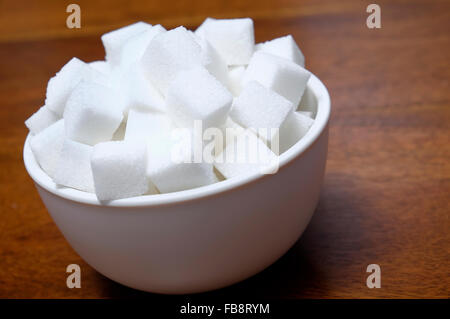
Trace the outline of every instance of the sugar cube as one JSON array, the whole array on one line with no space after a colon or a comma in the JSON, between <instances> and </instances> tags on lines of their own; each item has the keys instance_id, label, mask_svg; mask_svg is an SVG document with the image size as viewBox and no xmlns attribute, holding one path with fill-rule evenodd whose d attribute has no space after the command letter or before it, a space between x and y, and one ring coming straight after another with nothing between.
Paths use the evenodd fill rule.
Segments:
<instances>
[{"instance_id":1,"label":"sugar cube","mask_svg":"<svg viewBox=\"0 0 450 319\"><path fill-rule=\"evenodd\" d=\"M76 142L66 138L64 141L59 159L57 163L54 179L55 183L60 185L77 189L82 191L94 193L94 186L92 173L90 159L92 153L93 147L88 145Z\"/></svg>"},{"instance_id":2,"label":"sugar cube","mask_svg":"<svg viewBox=\"0 0 450 319\"><path fill-rule=\"evenodd\" d=\"M187 129L182 130L175 127L166 115L158 113L143 112L131 110L128 119L125 140L130 143L146 144L148 149L147 175L149 179L161 193L173 192L201 186L213 183L217 181L216 177L213 172L212 163L203 162L199 163L190 162L195 146L192 140L192 132Z\"/></svg>"},{"instance_id":3,"label":"sugar cube","mask_svg":"<svg viewBox=\"0 0 450 319\"><path fill-rule=\"evenodd\" d=\"M45 103L49 109L58 114L58 115L62 115L64 110L65 104L68 97L73 89L78 83L81 80L83 72L83 68L85 68L85 63L77 58L73 58L66 64L65 64L57 74L49 80L47 87L46 98Z\"/></svg>"},{"instance_id":4,"label":"sugar cube","mask_svg":"<svg viewBox=\"0 0 450 319\"><path fill-rule=\"evenodd\" d=\"M212 19L202 25L200 30L197 34L206 38L226 61L227 65L247 65L254 51L254 33L253 20L249 18L243 18L241 19Z\"/></svg>"},{"instance_id":5,"label":"sugar cube","mask_svg":"<svg viewBox=\"0 0 450 319\"><path fill-rule=\"evenodd\" d=\"M202 23L194 32L196 36L201 37L205 37L205 36L204 32L207 25L211 22L216 20L218 20L213 18L207 17Z\"/></svg>"},{"instance_id":6,"label":"sugar cube","mask_svg":"<svg viewBox=\"0 0 450 319\"><path fill-rule=\"evenodd\" d=\"M127 40L136 35L143 32L151 29L153 27L149 24L144 22L136 22L136 23L117 29L102 35L101 38L106 54L106 59L112 66L116 66L120 64L121 60L122 53L122 49Z\"/></svg>"},{"instance_id":7,"label":"sugar cube","mask_svg":"<svg viewBox=\"0 0 450 319\"><path fill-rule=\"evenodd\" d=\"M269 53L280 57L285 58L303 67L304 67L305 63L305 59L303 54L296 43L291 34L286 36L280 37L263 43L257 44L255 49L258 51Z\"/></svg>"},{"instance_id":8,"label":"sugar cube","mask_svg":"<svg viewBox=\"0 0 450 319\"><path fill-rule=\"evenodd\" d=\"M162 95L147 78L137 63L134 63L126 69L123 73L120 81L121 89L124 95L124 104L125 102L124 110L125 116L131 108L151 111L165 112L165 101Z\"/></svg>"},{"instance_id":9,"label":"sugar cube","mask_svg":"<svg viewBox=\"0 0 450 319\"><path fill-rule=\"evenodd\" d=\"M197 163L178 163L176 164L168 162L166 166L162 166L157 170L153 171L151 175L152 180L161 192L165 193L186 190L211 184L218 181L216 176L213 171L213 165L205 162Z\"/></svg>"},{"instance_id":10,"label":"sugar cube","mask_svg":"<svg viewBox=\"0 0 450 319\"><path fill-rule=\"evenodd\" d=\"M218 127L224 123L230 109L233 97L225 87L203 67L199 67L179 72L175 79L171 84L168 90L166 102L167 112L177 126L183 127L194 128L194 120L201 120L204 129L211 127Z\"/></svg>"},{"instance_id":11,"label":"sugar cube","mask_svg":"<svg viewBox=\"0 0 450 319\"><path fill-rule=\"evenodd\" d=\"M91 165L96 195L100 201L105 201L136 196L145 194L149 188L148 179L146 175L147 153L145 145L137 143L129 143L122 141L110 141L97 144L93 147L93 151L91 157Z\"/></svg>"},{"instance_id":12,"label":"sugar cube","mask_svg":"<svg viewBox=\"0 0 450 319\"><path fill-rule=\"evenodd\" d=\"M175 127L170 119L167 115L162 113L148 112L137 110L130 110L128 117L124 139L128 142L141 143L146 143L154 151L162 151L159 153L153 153L148 157L156 156L160 156L157 154L161 154L162 158L161 160L166 160L167 150L169 150L172 139L172 131Z\"/></svg>"},{"instance_id":13,"label":"sugar cube","mask_svg":"<svg viewBox=\"0 0 450 319\"><path fill-rule=\"evenodd\" d=\"M206 38L196 37L197 41L200 45L202 49L202 54L203 64L207 70L221 82L224 86L228 87L229 85L228 68L226 63L222 56L218 52L209 42Z\"/></svg>"},{"instance_id":14,"label":"sugar cube","mask_svg":"<svg viewBox=\"0 0 450 319\"><path fill-rule=\"evenodd\" d=\"M194 162L193 153L195 147L191 132L186 129L177 132L173 131L171 135L166 134L157 141L150 141L149 146L149 157L147 173L160 192L165 193L185 190L210 184L217 182L217 178L213 171L213 164L202 160L198 162Z\"/></svg>"},{"instance_id":15,"label":"sugar cube","mask_svg":"<svg viewBox=\"0 0 450 319\"><path fill-rule=\"evenodd\" d=\"M108 86L110 81L106 75L96 70L84 62L76 58L72 58L55 76L51 78L47 85L46 98L45 103L48 108L59 116L63 115L66 103L69 96L78 83L83 80L102 84Z\"/></svg>"},{"instance_id":16,"label":"sugar cube","mask_svg":"<svg viewBox=\"0 0 450 319\"><path fill-rule=\"evenodd\" d=\"M204 156L212 156L210 161L213 162L214 161L213 157L221 153L226 145L230 142L234 140L235 137L243 132L244 128L240 125L235 122L229 117L227 117L226 122L219 127L218 126L219 132L215 131L211 131L205 130L203 135L204 141Z\"/></svg>"},{"instance_id":17,"label":"sugar cube","mask_svg":"<svg viewBox=\"0 0 450 319\"><path fill-rule=\"evenodd\" d=\"M104 86L106 86L115 89L116 93L117 94L122 96L124 98L127 93L127 86L129 86L125 83L126 79L125 75L129 70L129 68L125 67L124 68L120 67L111 67L110 69L110 73L108 74L108 78L109 84Z\"/></svg>"},{"instance_id":18,"label":"sugar cube","mask_svg":"<svg viewBox=\"0 0 450 319\"><path fill-rule=\"evenodd\" d=\"M81 78L79 82L83 81L88 82L97 83L105 86L112 87L110 76L109 77L110 73L105 73L96 69L88 64L85 64L85 66L82 70Z\"/></svg>"},{"instance_id":19,"label":"sugar cube","mask_svg":"<svg viewBox=\"0 0 450 319\"><path fill-rule=\"evenodd\" d=\"M277 131L286 119L289 113L293 111L293 104L284 97L254 81L247 83L242 92L234 101L230 113L230 117L236 122L244 127L252 129L268 142L271 142Z\"/></svg>"},{"instance_id":20,"label":"sugar cube","mask_svg":"<svg viewBox=\"0 0 450 319\"><path fill-rule=\"evenodd\" d=\"M36 112L25 121L25 124L32 134L36 134L38 133L49 126L57 121L60 117L50 110L44 105Z\"/></svg>"},{"instance_id":21,"label":"sugar cube","mask_svg":"<svg viewBox=\"0 0 450 319\"><path fill-rule=\"evenodd\" d=\"M156 35L148 46L141 60L142 67L146 75L163 95L166 95L169 84L174 80L179 71L202 65L201 47L195 40L191 34L183 27L178 28Z\"/></svg>"},{"instance_id":22,"label":"sugar cube","mask_svg":"<svg viewBox=\"0 0 450 319\"><path fill-rule=\"evenodd\" d=\"M87 64L93 69L106 75L110 74L111 72L111 67L106 61L100 60L98 61L94 61Z\"/></svg>"},{"instance_id":23,"label":"sugar cube","mask_svg":"<svg viewBox=\"0 0 450 319\"><path fill-rule=\"evenodd\" d=\"M61 151L65 137L64 125L64 121L65 120L61 119L51 125L32 137L30 141L30 146L33 153L37 161L42 169L52 178L55 176L56 167L58 162Z\"/></svg>"},{"instance_id":24,"label":"sugar cube","mask_svg":"<svg viewBox=\"0 0 450 319\"><path fill-rule=\"evenodd\" d=\"M120 65L122 67L126 67L139 61L142 57L145 51L149 44L153 39L157 35L166 32L166 29L160 25L155 25L149 29L135 35L129 38L124 44L122 49Z\"/></svg>"},{"instance_id":25,"label":"sugar cube","mask_svg":"<svg viewBox=\"0 0 450 319\"><path fill-rule=\"evenodd\" d=\"M232 66L228 68L229 88L231 93L236 97L241 93L242 88L241 81L242 83L242 78L244 74L246 69L245 66Z\"/></svg>"},{"instance_id":26,"label":"sugar cube","mask_svg":"<svg viewBox=\"0 0 450 319\"><path fill-rule=\"evenodd\" d=\"M266 145L262 140L255 135L253 131L246 129L240 134L236 136L234 140L229 142L222 153L217 156L215 160L214 166L224 177L228 179L239 176L244 176L248 174L261 173L275 173L278 168L278 158Z\"/></svg>"},{"instance_id":27,"label":"sugar cube","mask_svg":"<svg viewBox=\"0 0 450 319\"><path fill-rule=\"evenodd\" d=\"M128 114L125 133L124 138L125 141L132 141L146 143L148 138L157 139L160 131L162 133L167 130L168 127L170 127L169 121L165 115L131 109Z\"/></svg>"},{"instance_id":28,"label":"sugar cube","mask_svg":"<svg viewBox=\"0 0 450 319\"><path fill-rule=\"evenodd\" d=\"M120 104L121 99L116 94L114 90L97 83L90 83L82 81L73 91L68 100L64 114L66 133L67 137L73 140L90 145L94 145L100 142L110 140L122 121L123 116L122 111L123 107Z\"/></svg>"},{"instance_id":29,"label":"sugar cube","mask_svg":"<svg viewBox=\"0 0 450 319\"><path fill-rule=\"evenodd\" d=\"M223 145L225 146L228 142L232 140L233 136L238 135L243 132L245 128L237 123L229 116L228 116L224 124L218 128L221 130L223 138L224 138ZM229 135L227 138L227 134Z\"/></svg>"},{"instance_id":30,"label":"sugar cube","mask_svg":"<svg viewBox=\"0 0 450 319\"><path fill-rule=\"evenodd\" d=\"M251 81L257 81L266 87L276 92L289 100L296 106L298 105L305 89L311 73L294 62L264 52L256 51L253 55L249 64L243 76L242 85L244 86Z\"/></svg>"},{"instance_id":31,"label":"sugar cube","mask_svg":"<svg viewBox=\"0 0 450 319\"><path fill-rule=\"evenodd\" d=\"M283 153L299 141L308 131L314 122L314 120L309 117L299 113L300 112L292 112L288 117L281 127L279 131L279 154Z\"/></svg>"},{"instance_id":32,"label":"sugar cube","mask_svg":"<svg viewBox=\"0 0 450 319\"><path fill-rule=\"evenodd\" d=\"M169 160L168 154L169 154L170 143L163 144L171 138L168 135L173 127L168 117L161 113L146 112L133 109L129 111L128 116L124 140L130 143L139 143L148 147L148 163L152 163L154 165L148 165L148 171L159 164ZM159 192L151 179L151 174L148 173L149 179L149 189L146 194L155 194Z\"/></svg>"}]
</instances>

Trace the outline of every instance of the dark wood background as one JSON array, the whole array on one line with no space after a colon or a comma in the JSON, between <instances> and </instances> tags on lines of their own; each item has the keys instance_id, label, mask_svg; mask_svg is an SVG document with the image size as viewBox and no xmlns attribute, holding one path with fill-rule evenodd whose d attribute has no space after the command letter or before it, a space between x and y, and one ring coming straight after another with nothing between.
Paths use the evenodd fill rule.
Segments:
<instances>
[{"instance_id":1,"label":"dark wood background","mask_svg":"<svg viewBox=\"0 0 450 319\"><path fill-rule=\"evenodd\" d=\"M136 297L157 297L116 284L96 272L71 249L49 216L24 168L21 152L27 131L22 122L44 103L46 82L72 55L87 61L101 59L104 55L99 35L110 29L139 20L162 24L169 28L180 24L195 28L206 17L250 17L254 19L257 42L289 34L294 35L306 57L307 68L320 77L329 88L333 105L330 126L330 143L326 177L318 208L307 230L295 246L273 266L250 279L228 288L206 294L210 296L252 296L302 298L376 298L384 297L423 298L449 298L450 98L449 89L450 67L450 1L377 1L382 11L382 28L369 30L366 26L366 6L373 1L230 0L218 1L39 1L1 0L0 8L0 297L21 298ZM65 7L72 2L80 3L82 14L82 30L67 30ZM365 285L367 264L380 264L382 273L382 289L368 289ZM66 288L66 265L78 263L82 271L82 289Z\"/></svg>"}]
</instances>

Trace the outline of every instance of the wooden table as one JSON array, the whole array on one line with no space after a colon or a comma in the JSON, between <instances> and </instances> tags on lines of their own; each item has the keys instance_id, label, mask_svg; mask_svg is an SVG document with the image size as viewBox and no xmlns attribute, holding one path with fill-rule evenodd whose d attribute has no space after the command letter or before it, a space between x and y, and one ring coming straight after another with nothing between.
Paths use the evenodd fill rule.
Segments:
<instances>
[{"instance_id":1,"label":"wooden table","mask_svg":"<svg viewBox=\"0 0 450 319\"><path fill-rule=\"evenodd\" d=\"M76 1L82 9L82 28L74 31L66 28L65 2L48 0L32 2L5 0L0 3L0 297L39 298L67 298L156 297L114 283L93 270L69 246L49 216L24 168L21 152L27 131L23 123L44 101L47 80L74 55L86 61L102 59L104 54L99 35L107 30L138 20L161 23L170 28L181 24L195 28L207 15L222 18L249 16L255 20L257 42L289 34L296 38L306 57L307 65L329 88L333 106L330 127L329 155L325 180L318 208L306 232L292 249L270 268L242 283L205 295L210 296L240 296L306 298L378 298L383 297L449 298L450 98L448 81L450 77L450 1L377 1L382 11L382 29L367 29L366 24L368 1L301 1L297 0L269 1L172 2L164 1ZM66 266L72 263L80 264L82 273L82 289L66 288ZM366 288L367 264L380 264L382 274L381 289Z\"/></svg>"}]
</instances>

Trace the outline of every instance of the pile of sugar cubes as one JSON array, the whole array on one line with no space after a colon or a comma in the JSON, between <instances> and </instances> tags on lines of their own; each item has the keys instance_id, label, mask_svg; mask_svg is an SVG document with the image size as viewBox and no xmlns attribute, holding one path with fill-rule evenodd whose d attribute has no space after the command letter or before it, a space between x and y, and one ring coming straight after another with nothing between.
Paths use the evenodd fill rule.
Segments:
<instances>
[{"instance_id":1,"label":"pile of sugar cubes","mask_svg":"<svg viewBox=\"0 0 450 319\"><path fill-rule=\"evenodd\" d=\"M314 122L314 109L300 102L311 74L304 67L304 57L291 35L255 45L253 20L249 18L233 19L218 19L208 18L193 32L181 26L168 31L162 26L140 22L106 33L101 37L106 53L105 60L86 63L74 57L48 82L45 104L25 122L30 132L30 147L39 165L57 185L96 194L100 201L186 190L255 172L259 167L248 163L214 159L235 152L240 141L249 140L257 145L259 154L266 160L272 161L303 137ZM224 132L231 128L239 132L231 139L215 141L211 153L213 161L173 161L173 149L180 145L182 150L196 146L183 136L174 136L174 129L183 128L192 133L200 121L202 133L213 127ZM260 128L271 129L269 134L258 134ZM249 156L250 151L245 149L243 157ZM202 146L211 145L202 140Z\"/></svg>"}]
</instances>

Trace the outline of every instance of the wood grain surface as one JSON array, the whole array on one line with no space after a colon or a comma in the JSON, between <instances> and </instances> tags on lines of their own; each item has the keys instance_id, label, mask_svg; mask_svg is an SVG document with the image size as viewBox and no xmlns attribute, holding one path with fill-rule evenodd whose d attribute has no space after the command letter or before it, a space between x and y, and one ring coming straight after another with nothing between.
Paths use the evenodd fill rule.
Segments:
<instances>
[{"instance_id":1,"label":"wood grain surface","mask_svg":"<svg viewBox=\"0 0 450 319\"><path fill-rule=\"evenodd\" d=\"M71 57L76 56L86 61L102 59L104 54L99 35L107 30L139 20L163 24L169 28L182 24L194 28L206 17L250 17L254 19L257 42L292 33L305 54L307 68L323 80L329 89L332 100L329 152L326 175L319 205L306 232L291 250L270 268L244 282L204 295L211 296L244 296L289 298L449 298L450 98L449 89L450 67L450 1L377 1L382 11L382 28L370 30L365 26L367 1L234 0L220 1L75 1L82 9L82 29L70 30L65 27L67 1L43 1L1 0L0 8L0 298L68 298L155 297L114 283L93 270L69 246L49 216L24 168L21 151L27 132L23 122L44 103L46 82ZM82 273L82 289L66 288L66 266L72 263L80 264ZM381 265L382 285L381 289L368 289L365 285L367 264Z\"/></svg>"}]
</instances>

